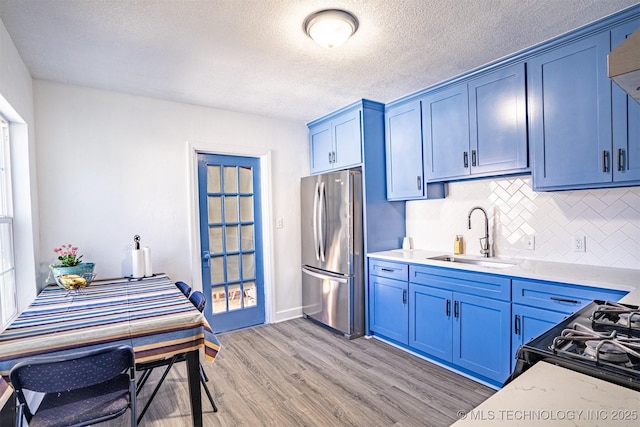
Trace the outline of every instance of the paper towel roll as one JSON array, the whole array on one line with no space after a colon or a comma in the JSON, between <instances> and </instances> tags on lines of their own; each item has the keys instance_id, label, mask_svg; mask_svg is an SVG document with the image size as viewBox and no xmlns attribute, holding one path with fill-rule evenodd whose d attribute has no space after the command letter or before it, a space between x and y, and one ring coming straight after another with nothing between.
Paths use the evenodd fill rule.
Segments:
<instances>
[{"instance_id":1,"label":"paper towel roll","mask_svg":"<svg viewBox=\"0 0 640 427\"><path fill-rule=\"evenodd\" d=\"M131 251L132 261L132 278L140 278L144 277L145 271L145 267L143 250L135 249Z\"/></svg>"},{"instance_id":2,"label":"paper towel roll","mask_svg":"<svg viewBox=\"0 0 640 427\"><path fill-rule=\"evenodd\" d=\"M144 275L145 277L149 277L153 276L153 272L152 265L150 249L149 247L145 247L142 249L144 256Z\"/></svg>"}]
</instances>

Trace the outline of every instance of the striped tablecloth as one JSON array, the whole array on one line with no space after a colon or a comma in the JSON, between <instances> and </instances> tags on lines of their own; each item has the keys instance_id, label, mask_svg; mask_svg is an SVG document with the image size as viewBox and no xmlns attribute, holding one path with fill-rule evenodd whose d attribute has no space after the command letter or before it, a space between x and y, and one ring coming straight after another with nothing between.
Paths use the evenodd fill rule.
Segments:
<instances>
[{"instance_id":1,"label":"striped tablecloth","mask_svg":"<svg viewBox=\"0 0 640 427\"><path fill-rule=\"evenodd\" d=\"M124 344L134 346L136 362L144 362L203 348L206 359L213 362L218 353L220 345L203 314L198 311L165 274L139 280L115 279L96 281L80 292L69 292L54 285L46 287L35 300L0 336L0 375L7 377L11 368L23 359L45 355L58 355L100 347L105 345ZM4 380L0 377L0 408L11 395L12 390Z\"/></svg>"}]
</instances>

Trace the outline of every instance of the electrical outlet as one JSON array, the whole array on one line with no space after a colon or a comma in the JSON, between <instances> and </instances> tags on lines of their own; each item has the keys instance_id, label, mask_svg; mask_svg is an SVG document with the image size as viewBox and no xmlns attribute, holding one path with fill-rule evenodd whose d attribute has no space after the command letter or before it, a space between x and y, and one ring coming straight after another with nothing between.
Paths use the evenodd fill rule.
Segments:
<instances>
[{"instance_id":1,"label":"electrical outlet","mask_svg":"<svg viewBox=\"0 0 640 427\"><path fill-rule=\"evenodd\" d=\"M572 239L572 244L573 252L586 252L586 236L574 236Z\"/></svg>"},{"instance_id":2,"label":"electrical outlet","mask_svg":"<svg viewBox=\"0 0 640 427\"><path fill-rule=\"evenodd\" d=\"M276 228L280 229L284 227L283 218L278 218L276 224Z\"/></svg>"},{"instance_id":3,"label":"electrical outlet","mask_svg":"<svg viewBox=\"0 0 640 427\"><path fill-rule=\"evenodd\" d=\"M524 249L529 250L535 250L535 236L531 235L526 235L521 238L521 241L524 247Z\"/></svg>"}]
</instances>

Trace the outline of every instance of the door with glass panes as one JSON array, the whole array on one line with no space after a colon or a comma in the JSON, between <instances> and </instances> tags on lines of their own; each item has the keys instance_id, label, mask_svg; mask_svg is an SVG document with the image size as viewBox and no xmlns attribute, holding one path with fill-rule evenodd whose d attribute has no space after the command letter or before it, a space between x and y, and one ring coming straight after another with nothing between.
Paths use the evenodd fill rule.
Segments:
<instances>
[{"instance_id":1,"label":"door with glass panes","mask_svg":"<svg viewBox=\"0 0 640 427\"><path fill-rule=\"evenodd\" d=\"M198 158L198 171L200 230L203 288L207 301L205 315L215 333L264 323L265 317L261 219L260 174L258 158L208 154L199 153Z\"/></svg>"}]
</instances>

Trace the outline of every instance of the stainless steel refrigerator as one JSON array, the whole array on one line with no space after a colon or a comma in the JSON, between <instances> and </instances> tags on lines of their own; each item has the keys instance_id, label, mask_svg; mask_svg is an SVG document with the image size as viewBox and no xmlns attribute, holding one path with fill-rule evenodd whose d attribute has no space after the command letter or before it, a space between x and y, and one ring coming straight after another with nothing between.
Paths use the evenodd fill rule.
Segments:
<instances>
[{"instance_id":1,"label":"stainless steel refrigerator","mask_svg":"<svg viewBox=\"0 0 640 427\"><path fill-rule=\"evenodd\" d=\"M360 170L345 170L303 178L301 182L302 248L302 299L304 316L336 330L351 339L364 334L364 279L362 178Z\"/></svg>"}]
</instances>

